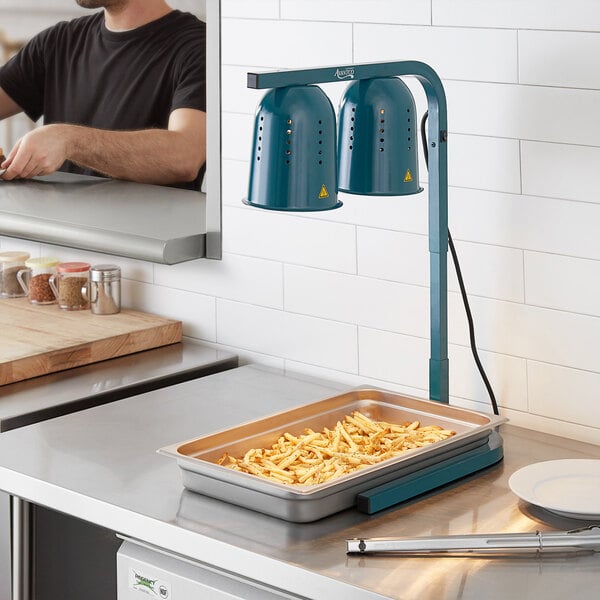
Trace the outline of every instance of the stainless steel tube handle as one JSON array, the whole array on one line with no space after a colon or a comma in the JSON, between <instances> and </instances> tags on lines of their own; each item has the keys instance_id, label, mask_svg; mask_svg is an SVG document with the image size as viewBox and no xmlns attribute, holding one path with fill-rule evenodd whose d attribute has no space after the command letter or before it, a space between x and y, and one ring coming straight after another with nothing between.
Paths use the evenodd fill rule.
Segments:
<instances>
[{"instance_id":1,"label":"stainless steel tube handle","mask_svg":"<svg viewBox=\"0 0 600 600\"><path fill-rule=\"evenodd\" d=\"M576 530L561 532L544 532L493 534L454 535L454 536L402 538L397 539L389 538L360 538L346 540L347 546L347 553L409 553L467 551L487 551L526 550L537 551L567 549L600 551L600 526L593 526Z\"/></svg>"}]
</instances>

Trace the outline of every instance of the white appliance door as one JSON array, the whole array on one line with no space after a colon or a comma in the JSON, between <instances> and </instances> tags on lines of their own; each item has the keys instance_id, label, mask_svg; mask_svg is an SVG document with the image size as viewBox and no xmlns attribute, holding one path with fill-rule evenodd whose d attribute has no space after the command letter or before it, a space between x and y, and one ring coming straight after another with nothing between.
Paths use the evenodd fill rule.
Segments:
<instances>
[{"instance_id":1,"label":"white appliance door","mask_svg":"<svg viewBox=\"0 0 600 600\"><path fill-rule=\"evenodd\" d=\"M291 596L281 591L272 589L255 582L235 578L227 574L215 571L196 563L171 555L160 550L154 550L130 540L125 540L117 553L117 600L143 600L156 597L161 600L190 600L194 599L213 600L299 600L298 596Z\"/></svg>"}]
</instances>

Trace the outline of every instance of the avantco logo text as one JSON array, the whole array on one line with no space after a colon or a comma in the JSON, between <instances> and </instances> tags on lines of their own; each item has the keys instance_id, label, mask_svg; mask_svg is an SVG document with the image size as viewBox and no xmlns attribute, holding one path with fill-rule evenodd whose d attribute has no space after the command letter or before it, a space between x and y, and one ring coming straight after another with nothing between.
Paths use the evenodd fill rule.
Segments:
<instances>
[{"instance_id":1,"label":"avantco logo text","mask_svg":"<svg viewBox=\"0 0 600 600\"><path fill-rule=\"evenodd\" d=\"M350 79L354 79L355 71L354 67L347 67L345 68L337 68L335 73L335 77L340 80Z\"/></svg>"}]
</instances>

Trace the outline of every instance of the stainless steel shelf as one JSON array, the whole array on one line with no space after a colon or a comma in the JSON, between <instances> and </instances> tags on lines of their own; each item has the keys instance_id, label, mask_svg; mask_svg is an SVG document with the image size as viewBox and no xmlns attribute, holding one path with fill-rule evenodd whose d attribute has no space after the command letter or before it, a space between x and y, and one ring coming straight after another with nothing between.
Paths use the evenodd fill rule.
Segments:
<instances>
[{"instance_id":1,"label":"stainless steel shelf","mask_svg":"<svg viewBox=\"0 0 600 600\"><path fill-rule=\"evenodd\" d=\"M57 173L50 176L10 182L0 180L0 235L65 246L165 264L172 264L206 257L206 194L188 190L93 177Z\"/></svg>"}]
</instances>

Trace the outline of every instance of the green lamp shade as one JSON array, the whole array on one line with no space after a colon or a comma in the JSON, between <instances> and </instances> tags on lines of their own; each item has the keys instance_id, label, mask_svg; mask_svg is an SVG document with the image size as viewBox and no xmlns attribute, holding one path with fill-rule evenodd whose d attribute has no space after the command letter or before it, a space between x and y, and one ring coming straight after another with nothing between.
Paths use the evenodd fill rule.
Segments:
<instances>
[{"instance_id":1,"label":"green lamp shade","mask_svg":"<svg viewBox=\"0 0 600 600\"><path fill-rule=\"evenodd\" d=\"M285 211L314 211L334 209L342 205L337 199L336 130L335 112L328 97L317 85L295 85L287 87L270 89L263 98L256 113L251 163L248 198L243 201L249 205L267 209Z\"/></svg>"},{"instance_id":2,"label":"green lamp shade","mask_svg":"<svg viewBox=\"0 0 600 600\"><path fill-rule=\"evenodd\" d=\"M348 193L366 195L406 195L420 192L417 149L417 127L415 105L411 92L398 77L387 77L357 80L348 86L340 103L338 143L339 168L338 173L338 189Z\"/></svg>"}]
</instances>

